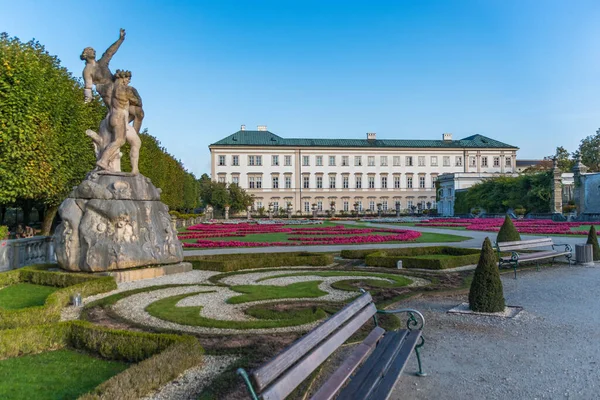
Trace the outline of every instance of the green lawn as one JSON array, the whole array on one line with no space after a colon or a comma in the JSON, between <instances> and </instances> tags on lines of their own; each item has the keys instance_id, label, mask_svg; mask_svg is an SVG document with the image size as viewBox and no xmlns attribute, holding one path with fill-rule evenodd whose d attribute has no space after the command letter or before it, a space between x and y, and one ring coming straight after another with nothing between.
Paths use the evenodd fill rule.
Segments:
<instances>
[{"instance_id":1,"label":"green lawn","mask_svg":"<svg viewBox=\"0 0 600 400\"><path fill-rule=\"evenodd\" d=\"M46 298L52 293L60 288L55 287L45 286L26 283L20 283L0 289L0 308L5 309L18 309L44 305Z\"/></svg>"},{"instance_id":2,"label":"green lawn","mask_svg":"<svg viewBox=\"0 0 600 400\"><path fill-rule=\"evenodd\" d=\"M185 297L194 295L197 293L188 293L159 300L147 306L145 310L151 315L164 320L186 325L227 329L265 329L300 325L316 321L324 318L327 316L326 312L319 308L310 307L298 310L281 312L269 311L263 305L252 307L246 313L260 319L251 321L232 321L211 319L200 316L202 306L182 307L177 307L176 304Z\"/></svg>"},{"instance_id":3,"label":"green lawn","mask_svg":"<svg viewBox=\"0 0 600 400\"><path fill-rule=\"evenodd\" d=\"M252 301L278 299L291 298L315 298L323 296L328 293L323 291L318 288L321 281L308 281L291 284L286 286L252 285L246 285L230 286L231 290L245 294L227 299L227 302L231 304L238 304Z\"/></svg>"},{"instance_id":4,"label":"green lawn","mask_svg":"<svg viewBox=\"0 0 600 400\"><path fill-rule=\"evenodd\" d=\"M67 349L63 349L39 354L11 358L0 361L0 399L27 400L34 399L38 400L75 399L81 395L90 391L104 381L128 368L128 364L120 362L104 360L87 354Z\"/></svg>"}]
</instances>

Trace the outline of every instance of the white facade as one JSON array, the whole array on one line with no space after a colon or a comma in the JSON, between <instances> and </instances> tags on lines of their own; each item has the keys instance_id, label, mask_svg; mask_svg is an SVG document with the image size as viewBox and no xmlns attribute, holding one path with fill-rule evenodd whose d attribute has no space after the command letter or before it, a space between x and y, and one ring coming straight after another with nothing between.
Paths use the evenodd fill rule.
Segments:
<instances>
[{"instance_id":1,"label":"white facade","mask_svg":"<svg viewBox=\"0 0 600 400\"><path fill-rule=\"evenodd\" d=\"M310 213L313 203L322 211L330 210L332 202L337 212L354 210L355 204L361 209L376 209L377 204L381 204L383 209L395 209L397 202L403 211L413 207L436 208L436 195L435 182L440 175L462 172L486 173L490 174L512 172L514 168L517 149L508 145L504 148L469 148L455 146L459 142L469 142L452 140L426 141L432 145L426 148L417 141L402 141L415 146L394 146L398 141L377 141L372 133L368 140L284 139L267 131L246 131L242 130L210 146L213 179L224 183L237 183L256 197L255 208L266 207L271 203L277 208L284 208L291 202L293 212Z\"/></svg>"}]
</instances>

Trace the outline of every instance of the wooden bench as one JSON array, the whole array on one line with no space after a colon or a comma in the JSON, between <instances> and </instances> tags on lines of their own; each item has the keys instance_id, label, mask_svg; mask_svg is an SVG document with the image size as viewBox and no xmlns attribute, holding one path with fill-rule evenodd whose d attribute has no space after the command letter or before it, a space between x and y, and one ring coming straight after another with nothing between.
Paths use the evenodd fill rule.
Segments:
<instances>
[{"instance_id":1,"label":"wooden bench","mask_svg":"<svg viewBox=\"0 0 600 400\"><path fill-rule=\"evenodd\" d=\"M568 244L557 244L553 243L553 238L549 238L506 242L500 242L495 244L498 252L499 268L505 264L512 265L514 269L514 277L516 280L517 274L517 268L520 262L538 261L544 259L553 259L562 256L566 257L570 266L572 255L572 247ZM539 248L541 247L552 247L552 250L548 250L520 253L515 250L526 250ZM555 246L564 246L564 250L556 250ZM501 256L506 252L511 252L511 256ZM537 267L539 271L539 263Z\"/></svg>"},{"instance_id":2,"label":"wooden bench","mask_svg":"<svg viewBox=\"0 0 600 400\"><path fill-rule=\"evenodd\" d=\"M420 312L410 309L386 310L377 310L369 293L365 292L362 295L285 349L272 359L249 374L241 368L236 371L244 380L252 399L275 400L283 399L291 393L323 363L327 358L366 323L370 320L374 321L375 327L368 335L351 353L312 397L312 400L333 399L339 392L339 399L388 399L411 353L415 349L419 369L418 376L425 376L422 370L419 349L424 343L422 332L424 317ZM397 314L408 313L407 328L387 332L377 324L377 314Z\"/></svg>"}]
</instances>

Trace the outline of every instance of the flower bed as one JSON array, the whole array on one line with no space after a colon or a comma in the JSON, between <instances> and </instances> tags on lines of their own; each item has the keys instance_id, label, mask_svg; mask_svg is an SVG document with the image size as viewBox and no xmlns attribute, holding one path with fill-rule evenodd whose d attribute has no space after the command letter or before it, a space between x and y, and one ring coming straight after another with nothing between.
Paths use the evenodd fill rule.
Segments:
<instances>
[{"instance_id":1,"label":"flower bed","mask_svg":"<svg viewBox=\"0 0 600 400\"><path fill-rule=\"evenodd\" d=\"M247 224L202 224L189 227L189 229L196 232L178 234L180 239L196 239L196 243L183 243L183 247L208 248L246 247L312 245L329 245L375 243L405 241L413 241L422 235L417 231L401 230L382 228L347 228L342 225L336 226L300 228L285 227L274 225ZM215 238L240 237L255 234L272 234L281 233L289 234L287 241L259 242L232 240L210 240Z\"/></svg>"},{"instance_id":2,"label":"flower bed","mask_svg":"<svg viewBox=\"0 0 600 400\"><path fill-rule=\"evenodd\" d=\"M539 220L514 220L513 222L518 232L528 234L556 234L579 235L586 235L588 231L573 231L572 228L591 224L588 222L557 222L550 220ZM500 218L481 219L464 219L441 218L433 220L425 221L415 224L415 226L432 227L463 227L468 230L485 231L495 232L499 231L504 219Z\"/></svg>"}]
</instances>

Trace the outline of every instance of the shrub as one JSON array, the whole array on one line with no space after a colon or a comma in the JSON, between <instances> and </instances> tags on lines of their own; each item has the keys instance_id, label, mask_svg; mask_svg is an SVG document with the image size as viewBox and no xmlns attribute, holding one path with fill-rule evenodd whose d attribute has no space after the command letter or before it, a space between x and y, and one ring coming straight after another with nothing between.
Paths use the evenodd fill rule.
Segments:
<instances>
[{"instance_id":1,"label":"shrub","mask_svg":"<svg viewBox=\"0 0 600 400\"><path fill-rule=\"evenodd\" d=\"M373 248L368 250L342 250L340 254L341 257L345 259L365 259L366 256L374 252Z\"/></svg>"},{"instance_id":2,"label":"shrub","mask_svg":"<svg viewBox=\"0 0 600 400\"><path fill-rule=\"evenodd\" d=\"M496 241L497 243L503 242L520 241L521 239L520 235L516 229L510 217L506 214L504 222L501 227L498 233Z\"/></svg>"},{"instance_id":3,"label":"shrub","mask_svg":"<svg viewBox=\"0 0 600 400\"><path fill-rule=\"evenodd\" d=\"M138 399L177 377L186 370L200 363L203 355L203 350L196 338L190 336L146 333L115 330L96 326L82 321L72 321L52 324L9 329L0 331L0 359L70 347L97 354L106 358L138 363L103 383L93 390L90 394L84 395L79 399Z\"/></svg>"},{"instance_id":4,"label":"shrub","mask_svg":"<svg viewBox=\"0 0 600 400\"><path fill-rule=\"evenodd\" d=\"M0 240L4 240L5 239L8 237L9 231L8 227L3 225L0 225Z\"/></svg>"},{"instance_id":5,"label":"shrub","mask_svg":"<svg viewBox=\"0 0 600 400\"><path fill-rule=\"evenodd\" d=\"M586 244L591 244L593 248L593 260L596 261L600 260L600 247L598 243L598 240L596 230L594 225L592 224L589 231Z\"/></svg>"},{"instance_id":6,"label":"shrub","mask_svg":"<svg viewBox=\"0 0 600 400\"><path fill-rule=\"evenodd\" d=\"M62 308L69 304L71 298L74 294L78 293L85 297L113 290L117 288L114 278L107 276L97 276L73 273L53 272L47 270L54 265L36 265L0 274L0 284L14 284L20 282L25 282L49 286L64 287L49 295L43 306L39 306L13 310L6 310L0 309L0 329L7 329L33 325L45 324L59 321Z\"/></svg>"},{"instance_id":7,"label":"shrub","mask_svg":"<svg viewBox=\"0 0 600 400\"><path fill-rule=\"evenodd\" d=\"M469 302L471 310L479 312L498 312L503 311L505 307L505 303L503 295L503 288L496 262L495 254L490 241L487 237L483 244L478 264L474 274L469 293Z\"/></svg>"},{"instance_id":8,"label":"shrub","mask_svg":"<svg viewBox=\"0 0 600 400\"><path fill-rule=\"evenodd\" d=\"M398 259L403 261L403 268L435 269L434 270L453 268L476 263L479 258L479 250L448 247L441 246L431 247L396 249L379 251L369 254L365 259L365 263L370 266L392 268L396 268ZM436 255L434 254L449 255L453 257L427 258L416 258L413 256L430 255Z\"/></svg>"},{"instance_id":9,"label":"shrub","mask_svg":"<svg viewBox=\"0 0 600 400\"><path fill-rule=\"evenodd\" d=\"M185 260L192 263L194 269L208 270L224 272L230 272L244 269L265 268L275 268L285 266L325 266L333 263L333 255L329 254L302 252L294 252L290 253L272 253L266 254L262 253L252 254L237 254L206 256L200 256L186 257Z\"/></svg>"}]
</instances>

